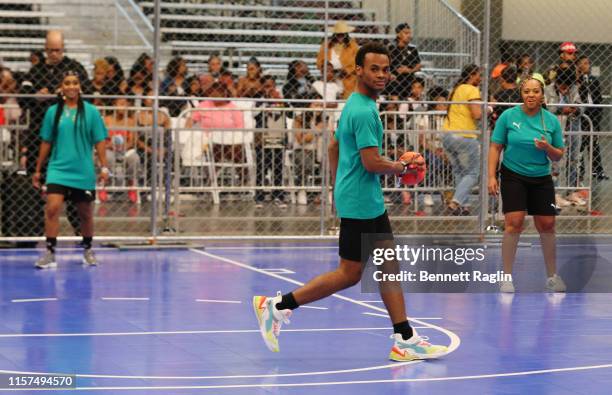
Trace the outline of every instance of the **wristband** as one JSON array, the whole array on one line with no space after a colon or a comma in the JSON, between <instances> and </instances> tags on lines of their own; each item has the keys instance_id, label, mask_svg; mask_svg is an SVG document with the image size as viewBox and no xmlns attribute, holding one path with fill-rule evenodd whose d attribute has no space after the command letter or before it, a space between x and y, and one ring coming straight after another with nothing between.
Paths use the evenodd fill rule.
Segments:
<instances>
[{"instance_id":1,"label":"wristband","mask_svg":"<svg viewBox=\"0 0 612 395\"><path fill-rule=\"evenodd\" d=\"M100 171L101 173L109 175L110 173L110 169L109 171L108 167L104 166L105 167L101 167Z\"/></svg>"},{"instance_id":2,"label":"wristband","mask_svg":"<svg viewBox=\"0 0 612 395\"><path fill-rule=\"evenodd\" d=\"M399 161L403 166L404 167L402 172L399 175L403 176L404 175L408 172L410 163L405 161L404 161L400 160L402 161Z\"/></svg>"}]
</instances>

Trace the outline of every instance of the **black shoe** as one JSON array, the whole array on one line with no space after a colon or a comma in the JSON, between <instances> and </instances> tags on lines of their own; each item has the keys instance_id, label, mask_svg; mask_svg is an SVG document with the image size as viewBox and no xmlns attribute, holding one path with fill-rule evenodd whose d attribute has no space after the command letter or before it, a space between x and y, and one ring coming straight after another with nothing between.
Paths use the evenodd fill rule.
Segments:
<instances>
[{"instance_id":1,"label":"black shoe","mask_svg":"<svg viewBox=\"0 0 612 395\"><path fill-rule=\"evenodd\" d=\"M606 173L602 171L603 172L595 173L593 175L596 179L600 181L609 180L610 178Z\"/></svg>"}]
</instances>

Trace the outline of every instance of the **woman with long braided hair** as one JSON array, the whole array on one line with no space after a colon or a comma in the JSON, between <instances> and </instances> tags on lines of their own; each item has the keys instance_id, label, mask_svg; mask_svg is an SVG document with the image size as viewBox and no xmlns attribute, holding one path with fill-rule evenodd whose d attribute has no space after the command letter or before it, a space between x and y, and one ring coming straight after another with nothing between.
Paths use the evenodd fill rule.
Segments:
<instances>
[{"instance_id":1,"label":"woman with long braided hair","mask_svg":"<svg viewBox=\"0 0 612 395\"><path fill-rule=\"evenodd\" d=\"M41 171L45 163L49 159L46 177L47 200L45 210L46 253L41 256L35 264L36 268L43 269L56 267L55 252L59 230L59 217L64 200L70 200L75 203L80 218L84 249L83 264L91 267L98 264L91 248L93 235L93 202L95 198L96 177L92 150L95 149L101 168L99 177L102 183L107 181L109 173L106 163L106 151L105 142L107 131L102 118L96 107L81 98L81 84L77 72L69 71L64 74L60 87L61 92L57 104L50 107L46 112L40 132L41 142L39 154L33 179L34 188L41 188Z\"/></svg>"}]
</instances>

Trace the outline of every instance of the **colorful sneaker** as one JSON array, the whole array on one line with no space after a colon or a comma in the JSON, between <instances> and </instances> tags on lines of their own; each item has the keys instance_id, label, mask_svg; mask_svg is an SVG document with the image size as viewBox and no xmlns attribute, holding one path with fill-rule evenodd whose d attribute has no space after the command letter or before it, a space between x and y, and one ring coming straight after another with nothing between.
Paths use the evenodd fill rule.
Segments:
<instances>
[{"instance_id":1,"label":"colorful sneaker","mask_svg":"<svg viewBox=\"0 0 612 395\"><path fill-rule=\"evenodd\" d=\"M83 255L82 263L86 266L96 266L98 265L98 261L92 249L85 249Z\"/></svg>"},{"instance_id":2,"label":"colorful sneaker","mask_svg":"<svg viewBox=\"0 0 612 395\"><path fill-rule=\"evenodd\" d=\"M278 338L282 323L289 324L289 318L291 315L292 311L288 309L280 311L275 308L275 305L281 301L282 297L281 293L279 291L276 297L256 296L253 297L253 306L255 314L257 318L261 334L267 347L274 352L279 352Z\"/></svg>"},{"instance_id":3,"label":"colorful sneaker","mask_svg":"<svg viewBox=\"0 0 612 395\"><path fill-rule=\"evenodd\" d=\"M549 277L546 282L546 289L551 292L566 292L566 286L564 282L561 277L554 273L553 277Z\"/></svg>"},{"instance_id":4,"label":"colorful sneaker","mask_svg":"<svg viewBox=\"0 0 612 395\"><path fill-rule=\"evenodd\" d=\"M448 353L447 346L433 345L428 342L428 338L419 336L415 331L412 337L408 340L404 340L401 334L394 333L390 338L395 340L389 356L389 360L400 362L422 359L431 359L438 358Z\"/></svg>"},{"instance_id":5,"label":"colorful sneaker","mask_svg":"<svg viewBox=\"0 0 612 395\"><path fill-rule=\"evenodd\" d=\"M55 259L55 254L51 252L47 249L44 254L36 261L35 266L38 269L46 269L55 268L57 267L57 263Z\"/></svg>"}]
</instances>

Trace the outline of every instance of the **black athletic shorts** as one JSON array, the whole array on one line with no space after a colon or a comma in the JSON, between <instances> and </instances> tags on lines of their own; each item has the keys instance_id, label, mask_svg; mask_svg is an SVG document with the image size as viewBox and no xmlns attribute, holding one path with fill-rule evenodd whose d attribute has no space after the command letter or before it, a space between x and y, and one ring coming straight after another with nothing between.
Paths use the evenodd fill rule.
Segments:
<instances>
[{"instance_id":1,"label":"black athletic shorts","mask_svg":"<svg viewBox=\"0 0 612 395\"><path fill-rule=\"evenodd\" d=\"M63 195L65 200L69 200L75 203L84 202L91 202L95 201L96 195L96 190L84 190L57 184L46 184L46 194L59 194Z\"/></svg>"},{"instance_id":2,"label":"black athletic shorts","mask_svg":"<svg viewBox=\"0 0 612 395\"><path fill-rule=\"evenodd\" d=\"M518 211L526 211L530 215L534 215L553 216L558 214L558 209L555 203L555 193L553 181L551 175L536 177L532 177L524 176L510 170L502 165L500 173L501 177L500 187L503 205L502 208L503 213Z\"/></svg>"},{"instance_id":3,"label":"black athletic shorts","mask_svg":"<svg viewBox=\"0 0 612 395\"><path fill-rule=\"evenodd\" d=\"M382 215L373 219L361 219L341 218L339 241L339 255L342 259L366 263L368 256L362 257L362 234L379 234L378 240L393 240L392 230L386 210ZM374 247L372 244L364 247L364 251L370 253Z\"/></svg>"}]
</instances>

